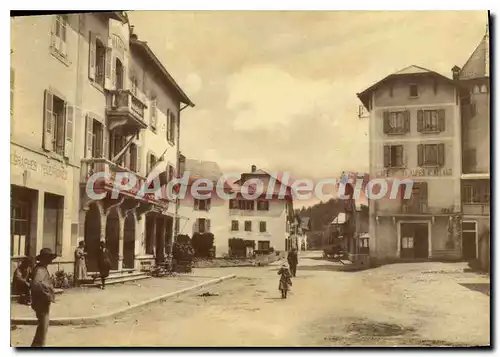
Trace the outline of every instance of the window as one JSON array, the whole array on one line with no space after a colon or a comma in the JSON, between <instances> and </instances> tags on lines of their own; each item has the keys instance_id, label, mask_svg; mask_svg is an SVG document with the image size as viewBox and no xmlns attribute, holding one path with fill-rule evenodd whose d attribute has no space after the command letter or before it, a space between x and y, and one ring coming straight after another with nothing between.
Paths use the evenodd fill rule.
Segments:
<instances>
[{"instance_id":1,"label":"window","mask_svg":"<svg viewBox=\"0 0 500 357\"><path fill-rule=\"evenodd\" d=\"M102 87L104 87L105 81L105 72L106 52L106 48L103 44L99 39L96 39L95 64L96 64L95 69L95 83Z\"/></svg>"},{"instance_id":2,"label":"window","mask_svg":"<svg viewBox=\"0 0 500 357\"><path fill-rule=\"evenodd\" d=\"M480 92L480 89L478 85L475 85L473 88L473 93L475 94Z\"/></svg>"},{"instance_id":3,"label":"window","mask_svg":"<svg viewBox=\"0 0 500 357\"><path fill-rule=\"evenodd\" d=\"M108 136L108 131L101 122L89 114L86 114L86 133L85 146L86 158L108 158L109 145ZM119 144L113 143L115 147ZM118 148L122 148L119 145Z\"/></svg>"},{"instance_id":4,"label":"window","mask_svg":"<svg viewBox=\"0 0 500 357\"><path fill-rule=\"evenodd\" d=\"M195 232L200 233L206 233L210 232L210 220L208 219L200 218L196 220L196 223Z\"/></svg>"},{"instance_id":5,"label":"window","mask_svg":"<svg viewBox=\"0 0 500 357\"><path fill-rule=\"evenodd\" d=\"M393 146L384 146L384 167L388 168L392 167L393 168L398 168L403 167L404 163L404 160L403 156L404 150L402 145L395 145Z\"/></svg>"},{"instance_id":6,"label":"window","mask_svg":"<svg viewBox=\"0 0 500 357\"><path fill-rule=\"evenodd\" d=\"M413 249L414 247L414 238L410 236L411 237L402 237L401 240L402 248L405 249Z\"/></svg>"},{"instance_id":7,"label":"window","mask_svg":"<svg viewBox=\"0 0 500 357\"><path fill-rule=\"evenodd\" d=\"M267 232L266 222L265 221L261 221L260 224L260 232L262 233Z\"/></svg>"},{"instance_id":8,"label":"window","mask_svg":"<svg viewBox=\"0 0 500 357\"><path fill-rule=\"evenodd\" d=\"M250 221L245 221L245 231L247 232L251 232L252 230L252 222Z\"/></svg>"},{"instance_id":9,"label":"window","mask_svg":"<svg viewBox=\"0 0 500 357\"><path fill-rule=\"evenodd\" d=\"M254 209L254 201L243 200L239 200L239 208L240 210L244 210L253 211Z\"/></svg>"},{"instance_id":10,"label":"window","mask_svg":"<svg viewBox=\"0 0 500 357\"><path fill-rule=\"evenodd\" d=\"M58 255L61 255L62 251L62 235L63 213L63 197L51 194L45 193L44 202L44 215L43 238L43 247L50 248Z\"/></svg>"},{"instance_id":11,"label":"window","mask_svg":"<svg viewBox=\"0 0 500 357\"><path fill-rule=\"evenodd\" d=\"M404 199L404 190L401 190L400 193L404 210L404 213L427 213L427 182L414 182L412 189L411 195L408 199Z\"/></svg>"},{"instance_id":12,"label":"window","mask_svg":"<svg viewBox=\"0 0 500 357\"><path fill-rule=\"evenodd\" d=\"M129 148L130 162L129 168L130 170L135 172L139 172L138 161L138 150L136 144L132 143Z\"/></svg>"},{"instance_id":13,"label":"window","mask_svg":"<svg viewBox=\"0 0 500 357\"><path fill-rule=\"evenodd\" d=\"M235 199L230 199L229 204L229 208L232 209L239 209L239 201Z\"/></svg>"},{"instance_id":14,"label":"window","mask_svg":"<svg viewBox=\"0 0 500 357\"><path fill-rule=\"evenodd\" d=\"M410 111L399 111L397 112L384 112L384 133L389 134L399 134L406 133L410 131Z\"/></svg>"},{"instance_id":15,"label":"window","mask_svg":"<svg viewBox=\"0 0 500 357\"><path fill-rule=\"evenodd\" d=\"M464 182L462 190L462 202L465 204L485 204L490 203L490 184L489 180L482 180L472 181Z\"/></svg>"},{"instance_id":16,"label":"window","mask_svg":"<svg viewBox=\"0 0 500 357\"><path fill-rule=\"evenodd\" d=\"M135 76L131 76L130 80L131 84L131 91L136 97L137 95L139 85L138 80Z\"/></svg>"},{"instance_id":17,"label":"window","mask_svg":"<svg viewBox=\"0 0 500 357\"><path fill-rule=\"evenodd\" d=\"M486 93L488 92L487 87L484 83L482 86L481 84L480 92L482 93Z\"/></svg>"},{"instance_id":18,"label":"window","mask_svg":"<svg viewBox=\"0 0 500 357\"><path fill-rule=\"evenodd\" d=\"M444 166L445 160L445 151L444 144L420 144L417 146L418 156L418 166Z\"/></svg>"},{"instance_id":19,"label":"window","mask_svg":"<svg viewBox=\"0 0 500 357\"><path fill-rule=\"evenodd\" d=\"M194 199L194 210L203 211L209 211L211 207L211 199Z\"/></svg>"},{"instance_id":20,"label":"window","mask_svg":"<svg viewBox=\"0 0 500 357\"><path fill-rule=\"evenodd\" d=\"M269 201L265 200L261 200L257 201L257 210L262 211L268 211L269 209Z\"/></svg>"},{"instance_id":21,"label":"window","mask_svg":"<svg viewBox=\"0 0 500 357\"><path fill-rule=\"evenodd\" d=\"M239 221L235 220L232 220L231 223L231 231L238 231L239 229Z\"/></svg>"},{"instance_id":22,"label":"window","mask_svg":"<svg viewBox=\"0 0 500 357\"><path fill-rule=\"evenodd\" d=\"M115 81L115 87L117 90L124 89L124 68L122 62L117 57L115 60L115 73L114 77Z\"/></svg>"},{"instance_id":23,"label":"window","mask_svg":"<svg viewBox=\"0 0 500 357\"><path fill-rule=\"evenodd\" d=\"M157 162L157 159L155 155L151 153L149 153L148 158L147 166L146 170L147 170L146 176L152 171L155 166Z\"/></svg>"},{"instance_id":24,"label":"window","mask_svg":"<svg viewBox=\"0 0 500 357\"><path fill-rule=\"evenodd\" d=\"M409 89L409 96L412 97L418 97L419 94L418 90L418 86L415 84L410 84Z\"/></svg>"},{"instance_id":25,"label":"window","mask_svg":"<svg viewBox=\"0 0 500 357\"><path fill-rule=\"evenodd\" d=\"M155 96L153 96L150 102L150 125L154 132L155 130L156 132L157 124L157 100Z\"/></svg>"},{"instance_id":26,"label":"window","mask_svg":"<svg viewBox=\"0 0 500 357\"><path fill-rule=\"evenodd\" d=\"M94 158L98 158L102 157L103 153L103 137L102 139L103 133L103 125L98 121L94 119L93 121L92 132L93 139L92 142L92 157Z\"/></svg>"},{"instance_id":27,"label":"window","mask_svg":"<svg viewBox=\"0 0 500 357\"><path fill-rule=\"evenodd\" d=\"M28 202L12 201L11 206L11 256L15 257L22 256L27 256L29 251L29 245L30 241L29 237L30 223L30 206Z\"/></svg>"},{"instance_id":28,"label":"window","mask_svg":"<svg viewBox=\"0 0 500 357\"><path fill-rule=\"evenodd\" d=\"M439 110L419 110L417 113L417 131L421 133L428 133L441 132L445 131L445 110L441 109Z\"/></svg>"},{"instance_id":29,"label":"window","mask_svg":"<svg viewBox=\"0 0 500 357\"><path fill-rule=\"evenodd\" d=\"M270 241L258 241L258 250L261 251L269 251L270 249Z\"/></svg>"},{"instance_id":30,"label":"window","mask_svg":"<svg viewBox=\"0 0 500 357\"><path fill-rule=\"evenodd\" d=\"M66 44L68 21L68 15L56 15L54 21L53 28L51 36L51 45L52 49L56 51L56 53L66 58L67 53L66 48Z\"/></svg>"},{"instance_id":31,"label":"window","mask_svg":"<svg viewBox=\"0 0 500 357\"><path fill-rule=\"evenodd\" d=\"M175 179L175 170L173 166L169 164L167 170L168 168L168 182L169 182L174 179Z\"/></svg>"},{"instance_id":32,"label":"window","mask_svg":"<svg viewBox=\"0 0 500 357\"><path fill-rule=\"evenodd\" d=\"M171 144L175 144L176 134L176 124L177 126L176 117L175 115L170 109L167 113L167 141L171 143Z\"/></svg>"},{"instance_id":33,"label":"window","mask_svg":"<svg viewBox=\"0 0 500 357\"><path fill-rule=\"evenodd\" d=\"M74 107L67 104L64 100L48 91L45 91L44 123L43 148L47 151L52 151L62 156L68 157L72 151L74 112Z\"/></svg>"}]
</instances>

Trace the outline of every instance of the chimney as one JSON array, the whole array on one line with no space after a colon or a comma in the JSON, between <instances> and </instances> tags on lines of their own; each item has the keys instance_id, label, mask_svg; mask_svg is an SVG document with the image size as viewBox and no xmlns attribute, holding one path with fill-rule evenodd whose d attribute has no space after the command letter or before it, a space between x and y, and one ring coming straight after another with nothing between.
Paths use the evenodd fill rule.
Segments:
<instances>
[{"instance_id":1,"label":"chimney","mask_svg":"<svg viewBox=\"0 0 500 357\"><path fill-rule=\"evenodd\" d=\"M130 27L130 39L137 40L138 40L138 38L137 34L134 33L134 27L132 24Z\"/></svg>"},{"instance_id":2,"label":"chimney","mask_svg":"<svg viewBox=\"0 0 500 357\"><path fill-rule=\"evenodd\" d=\"M461 69L461 68L455 65L452 69L452 74L453 80L458 80L459 78L460 73Z\"/></svg>"},{"instance_id":3,"label":"chimney","mask_svg":"<svg viewBox=\"0 0 500 357\"><path fill-rule=\"evenodd\" d=\"M251 171L252 173L256 171L257 167L256 169L256 165L252 165L251 167Z\"/></svg>"}]
</instances>

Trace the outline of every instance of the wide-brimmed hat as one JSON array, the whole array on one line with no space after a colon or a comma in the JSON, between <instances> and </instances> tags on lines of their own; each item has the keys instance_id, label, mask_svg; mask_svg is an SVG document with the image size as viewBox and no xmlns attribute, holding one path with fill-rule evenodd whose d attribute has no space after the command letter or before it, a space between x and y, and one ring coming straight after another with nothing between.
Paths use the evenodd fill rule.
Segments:
<instances>
[{"instance_id":1,"label":"wide-brimmed hat","mask_svg":"<svg viewBox=\"0 0 500 357\"><path fill-rule=\"evenodd\" d=\"M39 255L36 256L36 259L39 260L44 257L49 258L52 260L56 258L57 256L58 255L54 254L50 248L42 248L40 251Z\"/></svg>"}]
</instances>

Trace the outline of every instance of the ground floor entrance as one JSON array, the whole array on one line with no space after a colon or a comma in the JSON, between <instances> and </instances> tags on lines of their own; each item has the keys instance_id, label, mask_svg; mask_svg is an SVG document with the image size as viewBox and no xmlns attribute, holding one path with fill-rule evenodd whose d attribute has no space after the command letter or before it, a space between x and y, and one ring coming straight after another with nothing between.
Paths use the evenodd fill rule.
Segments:
<instances>
[{"instance_id":1,"label":"ground floor entrance","mask_svg":"<svg viewBox=\"0 0 500 357\"><path fill-rule=\"evenodd\" d=\"M429 257L429 223L425 222L401 222L400 225L400 258L413 259L423 259Z\"/></svg>"},{"instance_id":2,"label":"ground floor entrance","mask_svg":"<svg viewBox=\"0 0 500 357\"><path fill-rule=\"evenodd\" d=\"M11 193L10 238L10 253L13 258L26 256L33 254L31 238L36 230L36 212L32 212L36 206L38 195L38 191L32 190L22 187L11 185Z\"/></svg>"},{"instance_id":3,"label":"ground floor entrance","mask_svg":"<svg viewBox=\"0 0 500 357\"><path fill-rule=\"evenodd\" d=\"M478 241L477 221L462 221L462 258L465 260L478 259Z\"/></svg>"}]
</instances>

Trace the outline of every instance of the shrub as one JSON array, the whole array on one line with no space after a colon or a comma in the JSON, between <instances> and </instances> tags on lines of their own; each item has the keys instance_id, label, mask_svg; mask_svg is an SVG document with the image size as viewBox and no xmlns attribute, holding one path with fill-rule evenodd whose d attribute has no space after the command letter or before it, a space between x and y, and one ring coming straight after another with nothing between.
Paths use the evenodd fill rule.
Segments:
<instances>
[{"instance_id":1,"label":"shrub","mask_svg":"<svg viewBox=\"0 0 500 357\"><path fill-rule=\"evenodd\" d=\"M210 251L213 247L214 241L214 235L211 233L195 233L192 238L191 242L197 257L201 257L205 258L210 256Z\"/></svg>"},{"instance_id":2,"label":"shrub","mask_svg":"<svg viewBox=\"0 0 500 357\"><path fill-rule=\"evenodd\" d=\"M54 288L62 289L66 289L70 288L73 284L74 279L72 274L67 274L69 273L64 272L64 270L59 270L53 275L51 276Z\"/></svg>"}]
</instances>

